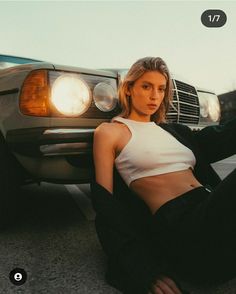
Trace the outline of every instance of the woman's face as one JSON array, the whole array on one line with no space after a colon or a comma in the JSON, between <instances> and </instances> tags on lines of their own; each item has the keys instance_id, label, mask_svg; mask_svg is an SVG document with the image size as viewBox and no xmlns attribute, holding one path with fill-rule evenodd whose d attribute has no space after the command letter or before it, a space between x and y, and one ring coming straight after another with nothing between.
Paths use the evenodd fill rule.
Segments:
<instances>
[{"instance_id":1,"label":"woman's face","mask_svg":"<svg viewBox=\"0 0 236 294\"><path fill-rule=\"evenodd\" d=\"M163 100L165 95L166 85L166 79L164 75L157 71L149 71L145 73L138 79L135 82L127 92L128 95L131 96L131 109L130 118L142 118L150 121L150 116L155 113L158 109Z\"/></svg>"}]
</instances>

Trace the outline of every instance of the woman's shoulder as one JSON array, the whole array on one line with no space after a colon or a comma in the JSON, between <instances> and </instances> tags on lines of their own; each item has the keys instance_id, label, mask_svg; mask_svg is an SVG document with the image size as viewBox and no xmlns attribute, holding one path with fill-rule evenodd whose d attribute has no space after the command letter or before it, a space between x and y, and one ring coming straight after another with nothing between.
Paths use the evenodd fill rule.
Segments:
<instances>
[{"instance_id":1,"label":"woman's shoulder","mask_svg":"<svg viewBox=\"0 0 236 294\"><path fill-rule=\"evenodd\" d=\"M120 130L122 125L120 123L114 122L104 122L102 123L96 128L96 132L108 132Z\"/></svg>"},{"instance_id":2,"label":"woman's shoulder","mask_svg":"<svg viewBox=\"0 0 236 294\"><path fill-rule=\"evenodd\" d=\"M120 123L112 122L103 122L97 127L95 131L95 135L101 137L105 138L109 137L109 139L114 138L114 139L118 137L122 131L123 127Z\"/></svg>"}]
</instances>

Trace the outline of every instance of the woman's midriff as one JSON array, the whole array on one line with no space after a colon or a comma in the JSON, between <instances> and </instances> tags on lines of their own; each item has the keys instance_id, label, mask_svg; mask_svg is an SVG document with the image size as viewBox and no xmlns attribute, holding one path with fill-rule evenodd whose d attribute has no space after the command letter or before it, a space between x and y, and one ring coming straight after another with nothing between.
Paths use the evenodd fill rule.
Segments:
<instances>
[{"instance_id":1,"label":"woman's midriff","mask_svg":"<svg viewBox=\"0 0 236 294\"><path fill-rule=\"evenodd\" d=\"M130 185L130 189L134 191L147 205L150 209L153 215L163 204L197 187L202 186L196 179L193 174L191 169L181 171L173 172L165 174L145 177L132 181Z\"/></svg>"}]
</instances>

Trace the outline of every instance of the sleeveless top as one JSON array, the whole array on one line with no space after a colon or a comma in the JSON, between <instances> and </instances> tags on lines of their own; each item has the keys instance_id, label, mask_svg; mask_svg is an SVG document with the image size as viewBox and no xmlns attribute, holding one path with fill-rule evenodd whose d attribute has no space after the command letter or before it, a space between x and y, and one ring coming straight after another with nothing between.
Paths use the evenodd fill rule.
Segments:
<instances>
[{"instance_id":1,"label":"sleeveless top","mask_svg":"<svg viewBox=\"0 0 236 294\"><path fill-rule=\"evenodd\" d=\"M117 121L126 125L131 133L131 138L115 159L115 164L116 168L125 182L129 186L132 181L144 177L153 176L178 171L185 170L189 168L194 168L196 161L194 154L190 149L181 143L173 136L168 132L163 129L154 122L141 122L119 117L113 117L112 122Z\"/></svg>"}]
</instances>

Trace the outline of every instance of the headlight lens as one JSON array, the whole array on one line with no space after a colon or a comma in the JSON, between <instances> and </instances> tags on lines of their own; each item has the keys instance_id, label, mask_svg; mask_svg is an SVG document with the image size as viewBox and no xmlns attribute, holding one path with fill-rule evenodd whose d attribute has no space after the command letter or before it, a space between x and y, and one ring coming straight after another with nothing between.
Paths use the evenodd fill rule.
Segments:
<instances>
[{"instance_id":1,"label":"headlight lens","mask_svg":"<svg viewBox=\"0 0 236 294\"><path fill-rule=\"evenodd\" d=\"M23 114L33 116L40 116L44 117L49 116L49 108L48 97L50 92L50 88L48 82L48 74L46 70L35 70L30 73L26 78L23 84L20 95L19 104L20 109Z\"/></svg>"},{"instance_id":2,"label":"headlight lens","mask_svg":"<svg viewBox=\"0 0 236 294\"><path fill-rule=\"evenodd\" d=\"M101 82L94 87L93 94L94 103L98 109L104 112L107 112L112 110L116 107L118 99L117 100L117 95L115 91L112 86L106 83L102 82Z\"/></svg>"},{"instance_id":3,"label":"headlight lens","mask_svg":"<svg viewBox=\"0 0 236 294\"><path fill-rule=\"evenodd\" d=\"M218 98L215 94L200 92L198 92L199 96L200 108L200 114L203 121L210 121L215 122L219 121L220 117L220 106Z\"/></svg>"},{"instance_id":4,"label":"headlight lens","mask_svg":"<svg viewBox=\"0 0 236 294\"><path fill-rule=\"evenodd\" d=\"M64 115L72 116L76 116L80 115L86 111L89 107L92 99L89 88L85 82L76 74L63 74L57 78L54 82L52 87L51 98L52 103L59 112Z\"/></svg>"}]
</instances>

